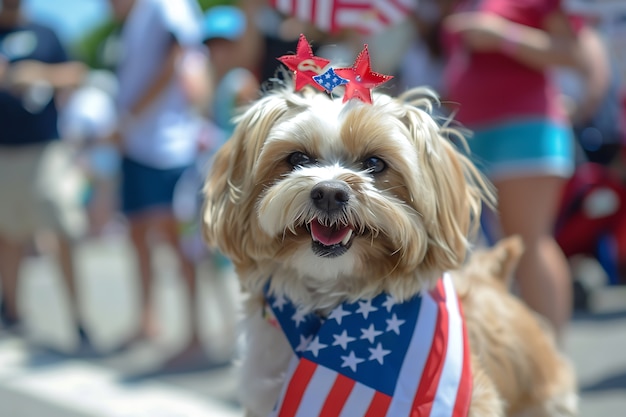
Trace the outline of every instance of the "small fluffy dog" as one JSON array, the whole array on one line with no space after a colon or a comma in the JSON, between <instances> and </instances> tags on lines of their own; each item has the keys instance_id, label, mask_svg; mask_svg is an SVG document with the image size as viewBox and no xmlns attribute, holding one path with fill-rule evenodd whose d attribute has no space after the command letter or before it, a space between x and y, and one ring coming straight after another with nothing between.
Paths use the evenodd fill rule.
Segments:
<instances>
[{"instance_id":1,"label":"small fluffy dog","mask_svg":"<svg viewBox=\"0 0 626 417\"><path fill-rule=\"evenodd\" d=\"M449 272L463 266L483 201L493 202L493 193L469 159L448 138L455 132L439 124L430 113L436 99L428 90L414 89L396 98L374 92L372 103L337 98L311 88L295 93L289 84L269 91L241 115L234 135L217 154L205 186L204 230L207 241L232 259L242 287L247 294L245 327L248 347L242 365L241 400L249 416L421 416L436 415L505 416L508 411L540 416L574 416L565 405L573 393L566 369L551 345L544 345L545 359L534 358L533 337L544 340L539 327L521 322L530 316L519 304L509 299L504 289L481 297L482 283L465 288L463 305L458 305ZM509 306L521 315L504 314ZM463 308L468 321L477 321L463 326ZM453 280L464 281L458 273Z\"/></svg>"}]
</instances>

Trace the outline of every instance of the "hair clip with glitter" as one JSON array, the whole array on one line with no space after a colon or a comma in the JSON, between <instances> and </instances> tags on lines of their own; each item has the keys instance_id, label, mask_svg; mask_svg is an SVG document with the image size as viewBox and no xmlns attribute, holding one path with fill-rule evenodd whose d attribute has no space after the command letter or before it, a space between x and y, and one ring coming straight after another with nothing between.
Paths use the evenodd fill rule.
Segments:
<instances>
[{"instance_id":1,"label":"hair clip with glitter","mask_svg":"<svg viewBox=\"0 0 626 417\"><path fill-rule=\"evenodd\" d=\"M336 68L330 67L326 69L330 61L314 55L311 47L305 36L301 33L295 54L282 56L277 59L295 73L295 91L300 91L305 85L310 85L319 90L331 93L334 88L344 85L345 89L342 102L355 98L369 104L372 104L371 90L376 87L393 78L393 76L381 74L371 70L370 55L366 44L350 68Z\"/></svg>"}]
</instances>

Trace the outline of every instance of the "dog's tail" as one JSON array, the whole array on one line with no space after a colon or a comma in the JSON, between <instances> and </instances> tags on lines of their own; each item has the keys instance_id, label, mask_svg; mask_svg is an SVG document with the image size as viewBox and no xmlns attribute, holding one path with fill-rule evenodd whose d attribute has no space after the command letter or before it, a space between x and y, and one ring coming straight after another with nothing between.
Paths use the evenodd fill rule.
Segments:
<instances>
[{"instance_id":1,"label":"dog's tail","mask_svg":"<svg viewBox=\"0 0 626 417\"><path fill-rule=\"evenodd\" d=\"M524 246L522 238L516 234L498 241L492 248L481 248L474 250L471 254L467 263L459 270L453 272L457 291L461 297L466 296L472 285L478 285L487 284L501 288L504 292L509 292L513 281L513 277L519 261L524 251Z\"/></svg>"},{"instance_id":2,"label":"dog's tail","mask_svg":"<svg viewBox=\"0 0 626 417\"><path fill-rule=\"evenodd\" d=\"M498 242L491 250L494 256L489 258L492 262L490 266L494 272L491 276L501 281L501 282L507 289L510 288L515 270L524 251L524 244L522 238L518 235L513 235Z\"/></svg>"}]
</instances>

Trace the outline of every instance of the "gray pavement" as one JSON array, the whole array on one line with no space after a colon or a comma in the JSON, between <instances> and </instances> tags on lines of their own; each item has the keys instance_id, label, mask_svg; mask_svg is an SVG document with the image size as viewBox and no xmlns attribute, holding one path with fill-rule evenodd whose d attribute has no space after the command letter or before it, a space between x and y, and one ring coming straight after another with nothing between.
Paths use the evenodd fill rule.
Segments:
<instances>
[{"instance_id":1,"label":"gray pavement","mask_svg":"<svg viewBox=\"0 0 626 417\"><path fill-rule=\"evenodd\" d=\"M227 268L217 271L207 264L200 267L200 314L203 338L211 363L195 372L165 375L158 372L160 363L183 345L188 332L184 315L186 301L171 254L161 247L155 266L157 271L155 302L161 325L161 335L152 343L137 344L117 354L114 350L131 335L138 322L138 311L135 301L138 290L128 242L119 236L82 243L78 248L79 289L83 300L82 311L95 344L101 352L110 353L101 357L77 358L62 352L71 352L77 341L71 325L59 276L54 261L45 256L28 258L20 285L20 304L25 323L23 331L26 337L17 337L0 330L0 417L241 417L242 412L236 401L236 380L233 362L237 349L236 327L240 299L232 270ZM626 288L607 287L596 280L591 293L591 312L576 315L567 334L566 348L578 372L581 389L581 417L626 417Z\"/></svg>"}]
</instances>

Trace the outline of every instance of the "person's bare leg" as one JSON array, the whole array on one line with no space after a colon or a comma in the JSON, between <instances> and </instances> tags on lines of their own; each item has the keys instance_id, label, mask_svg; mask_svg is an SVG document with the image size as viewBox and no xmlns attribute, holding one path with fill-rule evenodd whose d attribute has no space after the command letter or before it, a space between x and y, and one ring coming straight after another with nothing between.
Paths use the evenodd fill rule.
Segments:
<instances>
[{"instance_id":1,"label":"person's bare leg","mask_svg":"<svg viewBox=\"0 0 626 417\"><path fill-rule=\"evenodd\" d=\"M140 326L138 338L150 338L154 336L156 332L156 323L154 317L154 311L152 301L152 287L153 282L150 247L148 241L148 235L150 231L152 219L150 214L140 214L129 217L128 221L130 238L135 252L140 281Z\"/></svg>"},{"instance_id":2,"label":"person's bare leg","mask_svg":"<svg viewBox=\"0 0 626 417\"><path fill-rule=\"evenodd\" d=\"M17 289L21 263L24 257L24 245L20 242L15 242L0 235L0 276L2 288L2 298L6 315L9 320L14 321L18 321Z\"/></svg>"},{"instance_id":3,"label":"person's bare leg","mask_svg":"<svg viewBox=\"0 0 626 417\"><path fill-rule=\"evenodd\" d=\"M517 280L521 296L529 306L545 317L554 327L559 338L571 316L572 300L572 290L571 273L566 258L553 237L553 229L564 179L556 177L528 177L494 182L498 191L500 220L503 232L507 236L518 234L522 236L526 249L520 261L517 272Z\"/></svg>"},{"instance_id":4,"label":"person's bare leg","mask_svg":"<svg viewBox=\"0 0 626 417\"><path fill-rule=\"evenodd\" d=\"M197 305L196 265L183 254L180 243L180 236L177 222L173 215L168 213L163 213L159 218L159 223L160 229L171 248L176 252L181 273L186 291L186 295L189 301L186 305L188 306L187 316L190 324L191 337L190 344L195 345L202 344L199 331L199 321Z\"/></svg>"},{"instance_id":5,"label":"person's bare leg","mask_svg":"<svg viewBox=\"0 0 626 417\"><path fill-rule=\"evenodd\" d=\"M197 296L196 265L192 262L182 253L180 243L180 237L177 223L174 217L171 213L163 213L159 218L159 228L168 243L177 255L180 269L186 291L188 301L186 304L188 307L186 314L189 325L190 337L184 348L164 362L162 369L172 371L190 371L197 367L210 362L203 346L200 333L199 318L199 314L197 306Z\"/></svg>"},{"instance_id":6,"label":"person's bare leg","mask_svg":"<svg viewBox=\"0 0 626 417\"><path fill-rule=\"evenodd\" d=\"M67 290L70 303L70 312L74 321L78 327L82 327L83 324L81 318L78 292L77 287L76 266L74 262L74 256L72 244L66 239L62 237L58 237L58 257L61 273Z\"/></svg>"}]
</instances>

